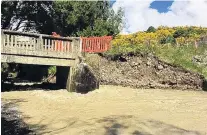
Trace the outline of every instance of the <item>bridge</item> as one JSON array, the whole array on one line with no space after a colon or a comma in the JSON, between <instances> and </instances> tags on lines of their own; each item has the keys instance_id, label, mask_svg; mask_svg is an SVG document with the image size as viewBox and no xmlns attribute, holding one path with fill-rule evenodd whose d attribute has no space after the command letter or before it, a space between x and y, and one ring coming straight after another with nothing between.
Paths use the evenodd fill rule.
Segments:
<instances>
[{"instance_id":1,"label":"bridge","mask_svg":"<svg viewBox=\"0 0 207 135\"><path fill-rule=\"evenodd\" d=\"M81 57L81 52L101 52L105 51L109 49L109 45L111 38L106 36L101 38L101 37L92 38L68 37L64 37L49 35L32 33L12 31L8 30L1 30L1 62L12 63L28 64L41 65L50 65L57 66L56 79L56 83L61 86L66 87L70 92L70 86L74 70L79 61L79 57Z\"/></svg>"},{"instance_id":2,"label":"bridge","mask_svg":"<svg viewBox=\"0 0 207 135\"><path fill-rule=\"evenodd\" d=\"M79 54L80 56L81 50L80 38L59 37L55 37L51 35L38 34L22 32L10 31L6 30L2 30L1 37L1 56L2 54L1 60L2 62L13 63L11 62L18 63L27 64L46 65L67 66L74 66L76 60ZM60 49L56 47L59 47L55 43L58 42L62 42L63 47Z\"/></svg>"}]
</instances>

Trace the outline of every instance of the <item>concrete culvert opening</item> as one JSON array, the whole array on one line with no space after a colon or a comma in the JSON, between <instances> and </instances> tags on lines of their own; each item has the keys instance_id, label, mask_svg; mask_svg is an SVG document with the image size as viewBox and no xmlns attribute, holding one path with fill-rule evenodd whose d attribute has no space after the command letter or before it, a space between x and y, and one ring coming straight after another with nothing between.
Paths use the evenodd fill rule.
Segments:
<instances>
[{"instance_id":1,"label":"concrete culvert opening","mask_svg":"<svg viewBox=\"0 0 207 135\"><path fill-rule=\"evenodd\" d=\"M2 91L21 91L40 90L55 90L59 89L55 82L56 80L55 73L51 75L51 74L48 73L48 70L49 66L43 65L45 66L39 65L25 64L7 63L6 63L8 66L6 70L8 70L7 73L2 72L2 74L6 74L2 80L1 83L2 87Z\"/></svg>"}]
</instances>

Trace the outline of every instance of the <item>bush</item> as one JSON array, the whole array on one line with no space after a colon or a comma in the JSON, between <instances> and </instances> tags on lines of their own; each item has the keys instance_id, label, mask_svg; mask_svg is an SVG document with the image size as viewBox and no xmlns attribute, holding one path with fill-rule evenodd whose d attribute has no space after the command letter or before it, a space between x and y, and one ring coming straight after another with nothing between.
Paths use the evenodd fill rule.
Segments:
<instances>
[{"instance_id":1,"label":"bush","mask_svg":"<svg viewBox=\"0 0 207 135\"><path fill-rule=\"evenodd\" d=\"M152 26L150 26L147 30L147 32L150 32L148 33L152 32L156 32L156 29Z\"/></svg>"},{"instance_id":2,"label":"bush","mask_svg":"<svg viewBox=\"0 0 207 135\"><path fill-rule=\"evenodd\" d=\"M56 67L54 66L50 66L48 69L48 75L52 75L56 74Z\"/></svg>"},{"instance_id":3,"label":"bush","mask_svg":"<svg viewBox=\"0 0 207 135\"><path fill-rule=\"evenodd\" d=\"M6 63L2 63L1 66L1 81L3 82L7 79L9 72L9 65Z\"/></svg>"}]
</instances>

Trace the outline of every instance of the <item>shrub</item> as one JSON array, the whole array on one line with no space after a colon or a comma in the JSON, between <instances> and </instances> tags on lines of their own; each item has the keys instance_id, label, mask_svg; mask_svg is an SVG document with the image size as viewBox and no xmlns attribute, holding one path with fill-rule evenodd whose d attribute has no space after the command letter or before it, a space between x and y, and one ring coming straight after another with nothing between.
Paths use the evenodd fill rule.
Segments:
<instances>
[{"instance_id":1,"label":"shrub","mask_svg":"<svg viewBox=\"0 0 207 135\"><path fill-rule=\"evenodd\" d=\"M56 74L56 67L54 66L50 66L48 69L48 75L52 75Z\"/></svg>"},{"instance_id":2,"label":"shrub","mask_svg":"<svg viewBox=\"0 0 207 135\"><path fill-rule=\"evenodd\" d=\"M1 66L1 81L4 82L8 76L9 72L9 65L6 63L2 63Z\"/></svg>"}]
</instances>

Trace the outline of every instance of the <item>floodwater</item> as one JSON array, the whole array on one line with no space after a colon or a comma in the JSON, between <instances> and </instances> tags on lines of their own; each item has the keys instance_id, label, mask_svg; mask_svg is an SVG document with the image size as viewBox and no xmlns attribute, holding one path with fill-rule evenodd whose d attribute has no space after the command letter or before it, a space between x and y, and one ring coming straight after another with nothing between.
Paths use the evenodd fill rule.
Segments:
<instances>
[{"instance_id":1,"label":"floodwater","mask_svg":"<svg viewBox=\"0 0 207 135\"><path fill-rule=\"evenodd\" d=\"M28 126L32 130L37 134L45 134L52 135L56 134L65 135L203 135L207 134L207 92L199 91L159 90L161 89L134 89L125 87L111 86L101 86L100 89L90 92L87 94L69 93L65 90L47 91L42 90L20 91L2 92L2 104L9 103L14 103L21 115L19 115Z\"/></svg>"}]
</instances>

